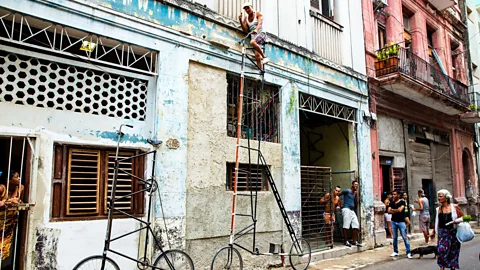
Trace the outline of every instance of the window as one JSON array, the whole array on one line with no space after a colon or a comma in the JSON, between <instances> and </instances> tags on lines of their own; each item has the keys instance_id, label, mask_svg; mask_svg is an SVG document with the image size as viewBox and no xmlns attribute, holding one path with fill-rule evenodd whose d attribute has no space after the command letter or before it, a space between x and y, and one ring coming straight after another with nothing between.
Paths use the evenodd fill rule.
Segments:
<instances>
[{"instance_id":1,"label":"window","mask_svg":"<svg viewBox=\"0 0 480 270\"><path fill-rule=\"evenodd\" d=\"M404 30L407 30L405 31L409 32L411 31L410 18L410 17L405 14L404 13L403 18Z\"/></svg>"},{"instance_id":2,"label":"window","mask_svg":"<svg viewBox=\"0 0 480 270\"><path fill-rule=\"evenodd\" d=\"M383 48L387 43L386 38L386 30L384 26L380 24L378 24L378 43L379 49Z\"/></svg>"},{"instance_id":3,"label":"window","mask_svg":"<svg viewBox=\"0 0 480 270\"><path fill-rule=\"evenodd\" d=\"M333 19L334 16L333 11L333 0L310 0L311 6L311 7L319 10L322 15L328 18Z\"/></svg>"},{"instance_id":4,"label":"window","mask_svg":"<svg viewBox=\"0 0 480 270\"><path fill-rule=\"evenodd\" d=\"M110 195L114 173L115 149L98 149L61 145L55 145L53 192L52 218L56 219L105 218L107 214L107 199ZM128 173L143 179L144 167L143 157L137 157L120 162L120 169L118 175L115 207L125 212L136 215L142 215L144 211L144 193L139 193L132 196L126 195L143 189L143 184ZM119 151L119 159L132 157L140 152L136 151L123 151Z\"/></svg>"},{"instance_id":5,"label":"window","mask_svg":"<svg viewBox=\"0 0 480 270\"><path fill-rule=\"evenodd\" d=\"M458 64L461 59L459 56L460 55L459 48L459 43L453 40L452 39L450 43L451 49L451 54L452 72L453 78L458 80L459 76Z\"/></svg>"},{"instance_id":6,"label":"window","mask_svg":"<svg viewBox=\"0 0 480 270\"><path fill-rule=\"evenodd\" d=\"M246 79L244 86L243 111L242 122L241 139L247 139L247 134L250 139L278 143L279 139L280 115L280 110L279 87L265 84L262 94L262 86L261 81L255 81ZM227 134L231 137L236 137L237 127L237 110L239 94L239 87L240 77L232 74L227 74L227 81L228 85L227 94Z\"/></svg>"},{"instance_id":7,"label":"window","mask_svg":"<svg viewBox=\"0 0 480 270\"><path fill-rule=\"evenodd\" d=\"M237 181L237 191L264 191L268 190L268 182L266 174L267 166L252 164L249 170L249 164L239 164L239 169ZM233 185L235 170L235 163L227 163L227 190L233 190Z\"/></svg>"}]
</instances>

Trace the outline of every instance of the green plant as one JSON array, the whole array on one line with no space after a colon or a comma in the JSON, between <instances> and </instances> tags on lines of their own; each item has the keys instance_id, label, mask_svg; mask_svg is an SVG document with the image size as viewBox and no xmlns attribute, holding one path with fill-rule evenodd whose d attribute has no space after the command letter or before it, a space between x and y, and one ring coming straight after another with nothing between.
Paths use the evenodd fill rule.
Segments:
<instances>
[{"instance_id":1,"label":"green plant","mask_svg":"<svg viewBox=\"0 0 480 270\"><path fill-rule=\"evenodd\" d=\"M471 111L476 112L477 110L477 106L474 104L470 104L470 109Z\"/></svg>"},{"instance_id":2,"label":"green plant","mask_svg":"<svg viewBox=\"0 0 480 270\"><path fill-rule=\"evenodd\" d=\"M469 215L464 215L462 218L463 222L470 222L472 219L473 218Z\"/></svg>"}]
</instances>

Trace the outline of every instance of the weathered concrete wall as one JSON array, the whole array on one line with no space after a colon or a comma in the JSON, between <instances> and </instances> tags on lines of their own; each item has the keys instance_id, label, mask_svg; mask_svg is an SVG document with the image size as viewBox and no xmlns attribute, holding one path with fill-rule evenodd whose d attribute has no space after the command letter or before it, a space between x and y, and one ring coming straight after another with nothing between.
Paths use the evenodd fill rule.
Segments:
<instances>
[{"instance_id":1,"label":"weathered concrete wall","mask_svg":"<svg viewBox=\"0 0 480 270\"><path fill-rule=\"evenodd\" d=\"M393 118L379 113L377 122L379 137L379 150L382 150L391 152L404 153L405 151L404 146L403 125L400 119Z\"/></svg>"},{"instance_id":2,"label":"weathered concrete wall","mask_svg":"<svg viewBox=\"0 0 480 270\"><path fill-rule=\"evenodd\" d=\"M206 268L210 263L216 250L227 245L231 222L231 211L232 191L226 191L226 162L235 162L235 138L227 137L226 131L227 93L226 71L191 62L189 71L188 126L187 145L188 149L187 162L187 187L186 224L187 228L186 237L190 249L190 255L196 259L196 266L200 269ZM258 241L264 241L271 237L273 232L281 233L283 221L273 195L271 191L260 192L258 197L257 232L270 232L259 236ZM281 187L282 157L282 145L273 143L262 143L261 149L266 161L270 166L277 185ZM237 202L237 213L250 214L250 198L239 196ZM253 223L250 218L236 217L236 232ZM241 163L248 163L247 150L241 148L239 159ZM246 256L245 261L250 267L252 258ZM256 163L256 156L254 152L251 159ZM225 241L218 241L218 237L222 237ZM242 145L246 145L246 141L242 139ZM281 237L273 240L282 241ZM206 251L212 256L206 256ZM210 247L207 251L204 246ZM263 264L261 260L256 260Z\"/></svg>"}]
</instances>

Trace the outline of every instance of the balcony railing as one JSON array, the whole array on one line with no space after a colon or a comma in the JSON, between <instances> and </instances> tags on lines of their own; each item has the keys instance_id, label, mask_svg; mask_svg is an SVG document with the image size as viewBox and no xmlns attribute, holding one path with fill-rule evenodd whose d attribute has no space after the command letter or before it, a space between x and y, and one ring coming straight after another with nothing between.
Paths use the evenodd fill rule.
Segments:
<instances>
[{"instance_id":1,"label":"balcony railing","mask_svg":"<svg viewBox=\"0 0 480 270\"><path fill-rule=\"evenodd\" d=\"M428 86L437 92L448 96L465 104L469 104L468 87L462 83L452 78L445 74L438 68L432 65L413 53L406 50L398 45L393 45L380 50L376 52L377 56L377 60L375 64L376 76L379 77L399 72L408 76ZM392 46L398 46L395 48Z\"/></svg>"},{"instance_id":2,"label":"balcony railing","mask_svg":"<svg viewBox=\"0 0 480 270\"><path fill-rule=\"evenodd\" d=\"M313 46L313 51L317 54L336 63L341 63L342 59L341 48L342 50L341 41L342 27L336 23L325 18L313 11L310 12L312 22Z\"/></svg>"},{"instance_id":3,"label":"balcony railing","mask_svg":"<svg viewBox=\"0 0 480 270\"><path fill-rule=\"evenodd\" d=\"M235 20L238 20L238 16L242 11L242 5L244 4L245 0L217 0L218 13L231 18ZM254 0L249 2L253 3L252 4L254 9L258 11L262 11L262 0Z\"/></svg>"}]
</instances>

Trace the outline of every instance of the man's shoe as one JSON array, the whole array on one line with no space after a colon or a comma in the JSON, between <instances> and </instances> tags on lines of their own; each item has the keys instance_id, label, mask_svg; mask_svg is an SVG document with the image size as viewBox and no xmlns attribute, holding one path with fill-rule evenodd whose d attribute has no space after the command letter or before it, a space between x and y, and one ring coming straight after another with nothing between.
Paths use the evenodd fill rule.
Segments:
<instances>
[{"instance_id":1,"label":"man's shoe","mask_svg":"<svg viewBox=\"0 0 480 270\"><path fill-rule=\"evenodd\" d=\"M355 245L358 247L362 247L362 245L357 241L356 240Z\"/></svg>"},{"instance_id":2,"label":"man's shoe","mask_svg":"<svg viewBox=\"0 0 480 270\"><path fill-rule=\"evenodd\" d=\"M394 252L389 256L391 257L395 257L400 255L396 252Z\"/></svg>"},{"instance_id":3,"label":"man's shoe","mask_svg":"<svg viewBox=\"0 0 480 270\"><path fill-rule=\"evenodd\" d=\"M267 57L266 57L262 59L262 64L264 65L269 63L270 61L271 60Z\"/></svg>"},{"instance_id":4,"label":"man's shoe","mask_svg":"<svg viewBox=\"0 0 480 270\"><path fill-rule=\"evenodd\" d=\"M345 246L351 247L351 245L348 240L345 244Z\"/></svg>"},{"instance_id":5,"label":"man's shoe","mask_svg":"<svg viewBox=\"0 0 480 270\"><path fill-rule=\"evenodd\" d=\"M413 258L410 252L409 254L408 252L407 257L408 259L412 259Z\"/></svg>"}]
</instances>

